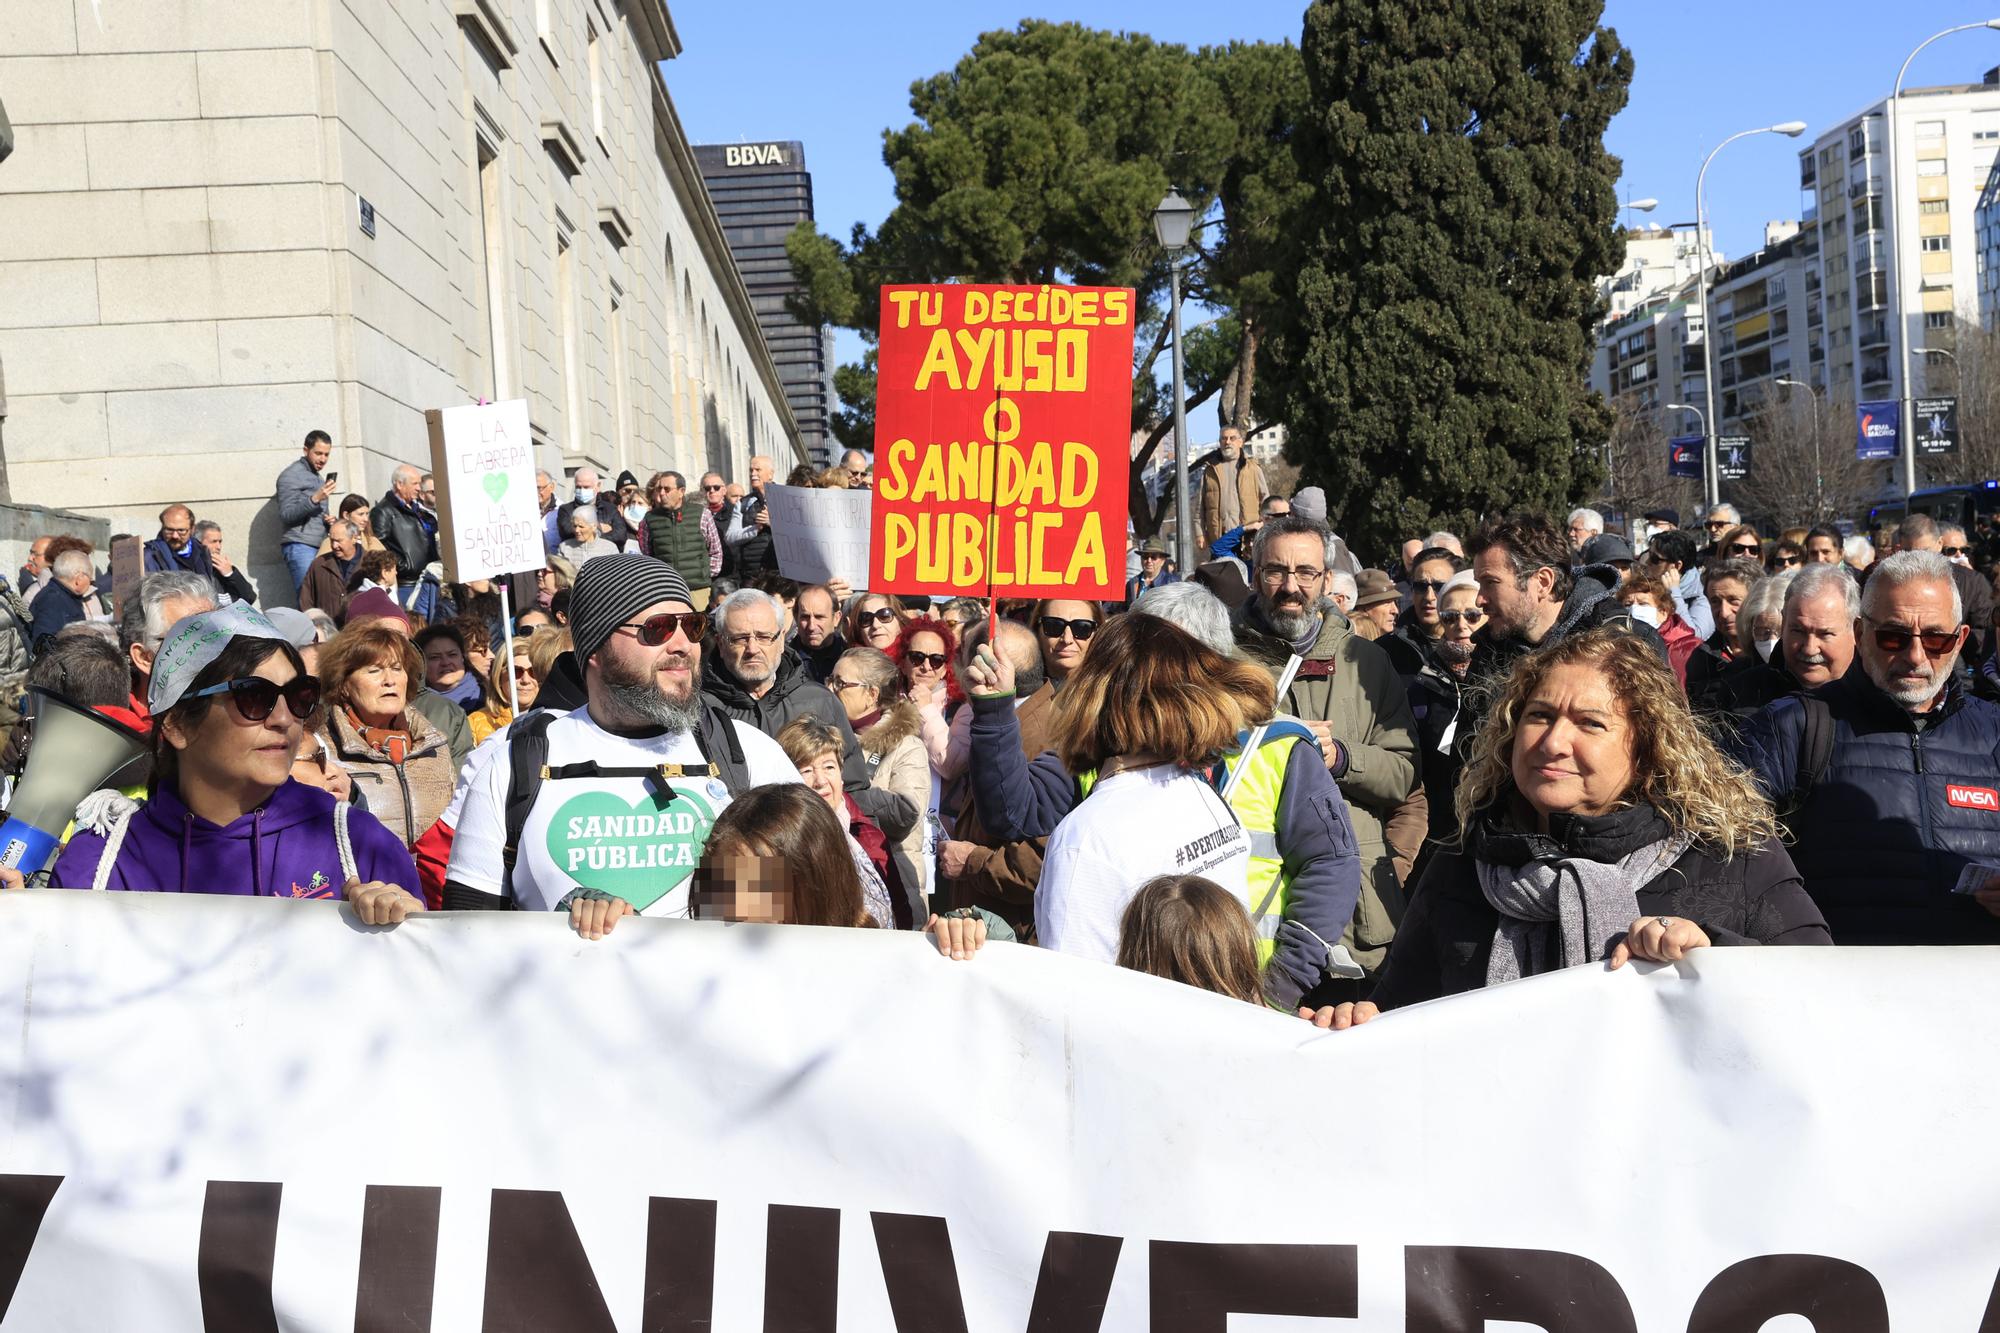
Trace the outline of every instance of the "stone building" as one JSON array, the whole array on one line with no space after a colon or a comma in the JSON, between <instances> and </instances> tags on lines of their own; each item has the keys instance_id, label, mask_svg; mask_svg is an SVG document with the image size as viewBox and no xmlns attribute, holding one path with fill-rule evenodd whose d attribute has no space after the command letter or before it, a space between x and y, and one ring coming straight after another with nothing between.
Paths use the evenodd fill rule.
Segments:
<instances>
[{"instance_id":1,"label":"stone building","mask_svg":"<svg viewBox=\"0 0 2000 1333\"><path fill-rule=\"evenodd\" d=\"M742 479L750 453L773 454L781 476L803 454L784 391L675 111L660 67L680 46L664 0L14 0L0 7L0 85L19 143L0 171L0 452L12 501L63 507L151 536L159 508L178 499L224 524L230 549L278 604L287 601L272 484L311 428L332 433L340 488L380 497L397 462L425 462L424 410L485 398L527 398L543 465L553 472L716 468Z\"/></svg>"}]
</instances>

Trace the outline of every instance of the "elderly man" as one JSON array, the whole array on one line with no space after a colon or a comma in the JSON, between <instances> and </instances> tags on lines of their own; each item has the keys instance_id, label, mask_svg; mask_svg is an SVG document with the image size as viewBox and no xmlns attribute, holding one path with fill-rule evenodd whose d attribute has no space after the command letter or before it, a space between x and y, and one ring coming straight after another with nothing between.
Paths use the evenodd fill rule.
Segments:
<instances>
[{"instance_id":1,"label":"elderly man","mask_svg":"<svg viewBox=\"0 0 2000 1333\"><path fill-rule=\"evenodd\" d=\"M573 475L573 498L558 509L558 533L566 540L572 532L572 516L579 508L595 513L599 535L621 550L634 537L620 509L617 493L603 489L596 469L586 466L578 469Z\"/></svg>"},{"instance_id":2,"label":"elderly man","mask_svg":"<svg viewBox=\"0 0 2000 1333\"><path fill-rule=\"evenodd\" d=\"M542 526L542 531L545 554L556 554L562 541L569 535L561 530L558 525L560 505L557 498L555 484L551 474L545 470L539 470L535 473L538 505Z\"/></svg>"},{"instance_id":3,"label":"elderly man","mask_svg":"<svg viewBox=\"0 0 2000 1333\"><path fill-rule=\"evenodd\" d=\"M1937 553L1910 551L1883 560L1868 580L1855 626L1859 671L1813 692L1779 700L1750 721L1739 751L1796 836L1793 857L1838 944L2000 944L2000 706L1970 696L1953 677L1967 633L1950 564Z\"/></svg>"},{"instance_id":4,"label":"elderly man","mask_svg":"<svg viewBox=\"0 0 2000 1333\"><path fill-rule=\"evenodd\" d=\"M1735 506L1727 503L1720 503L1709 509L1704 520L1703 527L1708 543L1702 552L1702 562L1706 563L1722 554L1718 549L1718 543L1723 532L1741 523L1740 513Z\"/></svg>"},{"instance_id":5,"label":"elderly man","mask_svg":"<svg viewBox=\"0 0 2000 1333\"><path fill-rule=\"evenodd\" d=\"M420 503L421 471L407 464L393 470L391 490L373 507L371 522L376 536L395 557L397 566L397 600L401 606L427 621L433 615L436 585L424 577L426 567L438 558L437 519Z\"/></svg>"},{"instance_id":6,"label":"elderly man","mask_svg":"<svg viewBox=\"0 0 2000 1333\"><path fill-rule=\"evenodd\" d=\"M712 822L732 797L760 784L797 782L797 771L773 740L723 714L701 689L703 619L671 566L638 554L594 558L578 572L571 603L574 658L581 663L588 703L572 712L537 711L508 729L507 740L484 748L466 777L465 798L454 828L442 897L446 908L568 910L581 933L597 938L623 915L686 916L691 879ZM668 811L659 819L602 820L605 810Z\"/></svg>"},{"instance_id":7,"label":"elderly man","mask_svg":"<svg viewBox=\"0 0 2000 1333\"><path fill-rule=\"evenodd\" d=\"M20 571L17 580L18 593L25 594L40 581L48 566L46 556L52 537L47 534L33 539L29 554Z\"/></svg>"},{"instance_id":8,"label":"elderly man","mask_svg":"<svg viewBox=\"0 0 2000 1333\"><path fill-rule=\"evenodd\" d=\"M1701 711L1726 712L1744 720L1778 699L1832 683L1847 675L1856 657L1855 625L1862 605L1857 582L1839 565L1809 564L1790 576L1782 603L1778 645L1767 663L1753 653L1741 654L1715 676L1714 685L1695 701Z\"/></svg>"},{"instance_id":9,"label":"elderly man","mask_svg":"<svg viewBox=\"0 0 2000 1333\"><path fill-rule=\"evenodd\" d=\"M1989 653L1992 638L1994 602L1992 585L1969 567L1947 559L1969 630L1967 659L1974 662L1982 661ZM1917 513L1905 518L1896 532L1900 550L1944 554L1946 530L1928 515ZM1958 535L1957 549L1964 552L1965 543L1962 529L1954 529Z\"/></svg>"},{"instance_id":10,"label":"elderly man","mask_svg":"<svg viewBox=\"0 0 2000 1333\"><path fill-rule=\"evenodd\" d=\"M1414 725L1405 688L1385 650L1356 636L1325 594L1330 559L1336 554L1334 535L1324 524L1296 512L1267 521L1254 544L1254 595L1231 617L1236 641L1243 653L1278 677L1294 655L1302 660L1294 680L1279 702L1281 711L1299 720L1313 733L1327 766L1348 803L1362 870L1360 901L1343 942L1355 962L1372 975L1386 955L1404 900L1386 824L1419 789Z\"/></svg>"},{"instance_id":11,"label":"elderly man","mask_svg":"<svg viewBox=\"0 0 2000 1333\"><path fill-rule=\"evenodd\" d=\"M351 585L362 554L362 534L357 524L337 519L329 528L330 550L315 558L300 589L299 602L301 609L322 611L339 621L343 618Z\"/></svg>"},{"instance_id":12,"label":"elderly man","mask_svg":"<svg viewBox=\"0 0 2000 1333\"><path fill-rule=\"evenodd\" d=\"M749 461L750 488L737 507L735 520L724 532L725 556L725 575L740 585L747 585L768 567L775 567L775 557L771 554L770 522L764 491L774 477L774 464L769 456L755 455Z\"/></svg>"},{"instance_id":13,"label":"elderly man","mask_svg":"<svg viewBox=\"0 0 2000 1333\"><path fill-rule=\"evenodd\" d=\"M850 488L861 488L867 485L870 467L867 457L860 450L848 449L841 458L841 466L848 476L848 484Z\"/></svg>"},{"instance_id":14,"label":"elderly man","mask_svg":"<svg viewBox=\"0 0 2000 1333\"><path fill-rule=\"evenodd\" d=\"M1567 520L1567 533L1572 550L1580 554L1592 538L1603 533L1605 529L1603 514L1593 508L1580 507L1571 511Z\"/></svg>"},{"instance_id":15,"label":"elderly man","mask_svg":"<svg viewBox=\"0 0 2000 1333\"><path fill-rule=\"evenodd\" d=\"M141 717L149 716L146 708L153 662L169 629L178 621L192 615L216 609L212 584L201 576L182 571L144 575L135 594L127 597L118 621L119 641L131 668L131 709Z\"/></svg>"},{"instance_id":16,"label":"elderly man","mask_svg":"<svg viewBox=\"0 0 2000 1333\"><path fill-rule=\"evenodd\" d=\"M1246 451L1244 431L1234 425L1222 428L1217 455L1200 479L1199 514L1204 535L1203 547L1211 546L1231 530L1252 521L1270 490L1259 463Z\"/></svg>"},{"instance_id":17,"label":"elderly man","mask_svg":"<svg viewBox=\"0 0 2000 1333\"><path fill-rule=\"evenodd\" d=\"M34 651L39 653L65 625L86 619L85 599L94 592L95 573L88 553L76 550L66 550L57 556L52 567L52 578L36 601L29 632Z\"/></svg>"},{"instance_id":18,"label":"elderly man","mask_svg":"<svg viewBox=\"0 0 2000 1333\"><path fill-rule=\"evenodd\" d=\"M247 578L224 552L224 533L220 524L212 520L201 520L194 525L194 539L208 550L214 579L218 588L218 603L223 604L238 601L253 605L257 602L257 593Z\"/></svg>"}]
</instances>

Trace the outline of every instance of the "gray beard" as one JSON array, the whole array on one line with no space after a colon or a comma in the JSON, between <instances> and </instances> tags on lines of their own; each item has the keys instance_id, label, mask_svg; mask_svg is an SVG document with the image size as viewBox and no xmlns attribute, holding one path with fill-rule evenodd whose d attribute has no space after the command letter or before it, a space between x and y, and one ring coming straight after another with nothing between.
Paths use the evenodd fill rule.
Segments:
<instances>
[{"instance_id":1,"label":"gray beard","mask_svg":"<svg viewBox=\"0 0 2000 1333\"><path fill-rule=\"evenodd\" d=\"M1296 641L1314 629L1323 612L1325 604L1316 605L1309 603L1303 610L1295 612L1280 611L1275 606L1267 604L1262 607L1265 622L1278 636L1288 641Z\"/></svg>"},{"instance_id":2,"label":"gray beard","mask_svg":"<svg viewBox=\"0 0 2000 1333\"><path fill-rule=\"evenodd\" d=\"M610 702L616 709L660 728L667 734L683 734L694 730L699 718L698 698L700 689L700 677L698 669L690 679L690 688L686 700L677 702L660 691L650 672L638 679L621 678L608 671L601 674L601 682Z\"/></svg>"}]
</instances>

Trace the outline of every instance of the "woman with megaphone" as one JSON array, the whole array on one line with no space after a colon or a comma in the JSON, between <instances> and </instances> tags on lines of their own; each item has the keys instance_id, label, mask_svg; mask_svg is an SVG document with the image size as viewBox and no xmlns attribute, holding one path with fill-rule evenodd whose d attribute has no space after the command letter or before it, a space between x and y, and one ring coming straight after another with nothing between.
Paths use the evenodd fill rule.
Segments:
<instances>
[{"instance_id":1,"label":"woman with megaphone","mask_svg":"<svg viewBox=\"0 0 2000 1333\"><path fill-rule=\"evenodd\" d=\"M148 701L154 719L152 788L148 801L101 832L77 830L56 863L51 881L54 887L229 894L314 899L345 899L367 925L395 924L425 907L406 887L418 884L414 862L398 838L373 817L289 776L294 757L319 705L320 688L293 646L260 612L240 602L180 620L170 629L155 660ZM0 885L20 887L19 875L0 869Z\"/></svg>"}]
</instances>

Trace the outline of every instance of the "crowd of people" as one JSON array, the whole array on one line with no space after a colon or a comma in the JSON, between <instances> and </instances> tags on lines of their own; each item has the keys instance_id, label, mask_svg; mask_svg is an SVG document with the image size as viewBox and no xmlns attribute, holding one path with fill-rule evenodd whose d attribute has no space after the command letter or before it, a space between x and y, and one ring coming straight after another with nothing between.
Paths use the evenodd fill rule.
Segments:
<instances>
[{"instance_id":1,"label":"crowd of people","mask_svg":"<svg viewBox=\"0 0 2000 1333\"><path fill-rule=\"evenodd\" d=\"M506 587L444 578L434 478L405 465L379 500L339 492L327 434L314 431L276 483L289 596L259 599L212 524L177 503L144 548L144 575L114 609L86 542L44 538L0 603L0 683L10 772L33 750L37 688L96 711L144 739L144 753L80 803L58 856L19 885L343 899L375 926L427 911L554 910L595 940L632 914L928 932L948 957L1007 939L1138 970L1343 1029L1400 1006L1573 965L1675 960L1707 946L2000 943L2000 682L1990 555L1961 528L1913 513L1885 551L1830 526L1763 534L1723 504L1690 530L1661 510L1616 535L1597 511L1497 516L1470 532L1415 535L1379 567L1365 566L1330 527L1322 491L1277 496L1234 429L1203 473L1197 518L1204 558L1182 571L1155 539L1132 543L1123 602L915 598L784 578L771 539L771 459L752 458L745 483L679 474L537 477L546 563ZM851 451L836 468L796 471L792 485L869 487L868 459Z\"/></svg>"}]
</instances>

